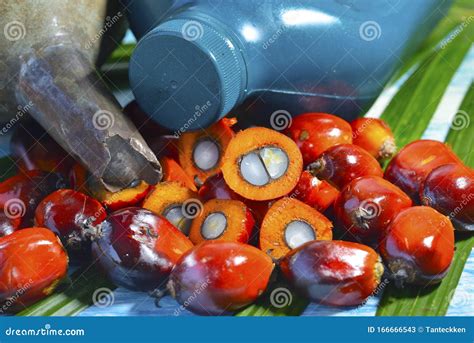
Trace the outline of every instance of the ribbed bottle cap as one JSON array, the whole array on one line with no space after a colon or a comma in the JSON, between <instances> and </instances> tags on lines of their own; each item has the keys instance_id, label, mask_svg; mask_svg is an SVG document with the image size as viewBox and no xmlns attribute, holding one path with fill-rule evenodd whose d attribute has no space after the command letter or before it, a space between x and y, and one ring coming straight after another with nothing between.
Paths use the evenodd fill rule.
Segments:
<instances>
[{"instance_id":1,"label":"ribbed bottle cap","mask_svg":"<svg viewBox=\"0 0 474 343\"><path fill-rule=\"evenodd\" d=\"M131 58L129 72L131 87L137 101L142 108L146 112L162 125L176 131L186 131L207 127L227 114L238 102L245 88L246 80L246 69L240 50L231 39L220 29L213 25L196 20L173 19L159 25L140 40Z\"/></svg>"}]
</instances>

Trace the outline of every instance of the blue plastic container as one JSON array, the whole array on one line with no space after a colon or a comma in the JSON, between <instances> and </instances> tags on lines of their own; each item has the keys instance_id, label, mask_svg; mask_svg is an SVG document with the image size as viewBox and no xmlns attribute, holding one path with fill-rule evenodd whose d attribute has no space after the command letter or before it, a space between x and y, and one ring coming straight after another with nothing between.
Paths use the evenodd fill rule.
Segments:
<instances>
[{"instance_id":1,"label":"blue plastic container","mask_svg":"<svg viewBox=\"0 0 474 343\"><path fill-rule=\"evenodd\" d=\"M128 3L131 26L139 41L131 60L129 74L132 89L140 106L159 123L174 130L198 129L209 125L231 112L245 125L268 125L270 116L274 111L283 110L293 115L311 111L335 113L347 119L353 118L365 110L377 97L390 77L403 60L429 32L446 10L451 1L423 0L327 0L323 1L309 0L290 1L278 0L261 1L229 0L160 1L142 0Z\"/></svg>"}]
</instances>

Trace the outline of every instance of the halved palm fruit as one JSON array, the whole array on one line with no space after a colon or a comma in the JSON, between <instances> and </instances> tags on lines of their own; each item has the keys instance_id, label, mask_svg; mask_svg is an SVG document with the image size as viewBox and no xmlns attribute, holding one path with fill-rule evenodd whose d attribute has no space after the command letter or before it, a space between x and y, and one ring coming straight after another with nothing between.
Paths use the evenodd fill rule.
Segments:
<instances>
[{"instance_id":1,"label":"halved palm fruit","mask_svg":"<svg viewBox=\"0 0 474 343\"><path fill-rule=\"evenodd\" d=\"M275 202L268 211L261 225L259 244L261 250L270 254L273 258L278 259L284 256L291 250L297 248L305 243L314 240L332 240L332 223L322 214L310 206L298 200L289 197L285 197Z\"/></svg>"},{"instance_id":2,"label":"halved palm fruit","mask_svg":"<svg viewBox=\"0 0 474 343\"><path fill-rule=\"evenodd\" d=\"M168 181L166 182L162 182L155 185L144 201L142 207L163 216L182 232L188 235L191 225L193 219L201 214L203 205L198 198L197 194L177 181Z\"/></svg>"},{"instance_id":3,"label":"halved palm fruit","mask_svg":"<svg viewBox=\"0 0 474 343\"><path fill-rule=\"evenodd\" d=\"M253 200L268 200L281 197L291 192L298 182L303 166L302 155L295 142L288 137L276 131L261 127L254 127L239 132L229 144L226 151L222 168L223 175L226 182L232 190L245 198Z\"/></svg>"},{"instance_id":4,"label":"halved palm fruit","mask_svg":"<svg viewBox=\"0 0 474 343\"><path fill-rule=\"evenodd\" d=\"M222 160L226 149L229 143L235 134L231 127L234 122L225 118L207 128L196 132L188 132L184 133L180 136L178 144L179 154L179 162L185 172L193 178L197 184L201 184L205 182L207 178L219 172L222 165Z\"/></svg>"},{"instance_id":5,"label":"halved palm fruit","mask_svg":"<svg viewBox=\"0 0 474 343\"><path fill-rule=\"evenodd\" d=\"M193 221L191 228L189 237L195 245L207 240L220 240L247 243L250 237L255 224L255 221L250 209L243 202L236 200L228 200L212 199L205 203L202 214Z\"/></svg>"}]
</instances>

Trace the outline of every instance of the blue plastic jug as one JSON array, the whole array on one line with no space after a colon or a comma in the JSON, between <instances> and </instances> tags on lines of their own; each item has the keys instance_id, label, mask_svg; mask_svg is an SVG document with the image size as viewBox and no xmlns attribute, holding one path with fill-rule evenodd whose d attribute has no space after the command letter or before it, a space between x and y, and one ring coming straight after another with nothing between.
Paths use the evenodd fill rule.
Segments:
<instances>
[{"instance_id":1,"label":"blue plastic jug","mask_svg":"<svg viewBox=\"0 0 474 343\"><path fill-rule=\"evenodd\" d=\"M301 0L297 1L283 0L252 1L238 0L198 0L164 1L142 0L128 3L131 26L139 41L130 61L129 76L133 92L140 106L160 124L177 131L197 129L208 126L230 112L246 125L268 125L271 114L278 110L295 115L310 111L335 113L347 119L357 116L373 102L396 69L404 59L424 38L446 10L451 1L423 0Z\"/></svg>"}]
</instances>

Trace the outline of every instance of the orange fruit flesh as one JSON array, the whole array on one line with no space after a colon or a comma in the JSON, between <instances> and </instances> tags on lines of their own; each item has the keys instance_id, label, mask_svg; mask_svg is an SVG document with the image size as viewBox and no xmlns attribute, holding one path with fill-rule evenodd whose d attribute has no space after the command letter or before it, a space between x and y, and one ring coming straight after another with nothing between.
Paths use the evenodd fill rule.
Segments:
<instances>
[{"instance_id":1,"label":"orange fruit flesh","mask_svg":"<svg viewBox=\"0 0 474 343\"><path fill-rule=\"evenodd\" d=\"M88 188L89 192L92 196L98 200L105 206L112 211L139 204L146 196L151 188L150 185L143 181L141 181L138 185L134 187L126 188L117 192L111 192L106 190L103 186L99 184L98 180L94 179L89 182Z\"/></svg>"},{"instance_id":2,"label":"orange fruit flesh","mask_svg":"<svg viewBox=\"0 0 474 343\"><path fill-rule=\"evenodd\" d=\"M190 176L193 179L197 179L199 183L204 183L207 178L219 172L222 165L222 158L229 143L234 136L234 132L231 128L232 121L227 120L221 120L207 129L196 132L191 132L183 133L180 138L178 143L179 153L179 162L186 174ZM207 140L214 143L217 147L219 156L216 163L212 168L205 170L198 167L194 158L194 152L198 144L205 140Z\"/></svg>"},{"instance_id":3,"label":"orange fruit flesh","mask_svg":"<svg viewBox=\"0 0 474 343\"><path fill-rule=\"evenodd\" d=\"M160 161L163 171L163 181L178 181L191 190L195 192L197 191L196 185L195 185L193 180L183 169L176 161L168 157L163 157Z\"/></svg>"},{"instance_id":4,"label":"orange fruit flesh","mask_svg":"<svg viewBox=\"0 0 474 343\"><path fill-rule=\"evenodd\" d=\"M240 201L236 200L228 200L212 199L205 203L205 204L201 215L193 220L189 237L194 244L198 244L204 241L212 239L219 240L246 243L249 239L249 237L254 224L253 218L249 217L248 209L246 205ZM222 214L226 220L226 225L224 231L217 237L206 238L202 233L203 225L215 225L215 223L205 221L211 216L216 214Z\"/></svg>"},{"instance_id":5,"label":"orange fruit flesh","mask_svg":"<svg viewBox=\"0 0 474 343\"><path fill-rule=\"evenodd\" d=\"M302 222L308 224L314 232L314 236L316 240L332 240L332 223L326 217L310 206L298 200L292 198L286 197L274 203L267 213L262 223L260 231L260 238L259 242L261 250L268 253L274 258L279 259L288 253L291 249L287 243L285 237L285 231L289 224L296 221Z\"/></svg>"},{"instance_id":6,"label":"orange fruit flesh","mask_svg":"<svg viewBox=\"0 0 474 343\"><path fill-rule=\"evenodd\" d=\"M224 178L229 187L235 192L245 198L253 200L269 200L281 197L291 192L298 182L303 166L302 156L295 142L288 137L280 133L273 130L261 127L254 127L239 132L230 143L227 148L222 166L222 170ZM285 153L288 160L288 165L286 171L279 177L271 180L266 184L259 186L250 183L242 176L241 169L241 164L243 157L265 147L280 149Z\"/></svg>"},{"instance_id":7,"label":"orange fruit flesh","mask_svg":"<svg viewBox=\"0 0 474 343\"><path fill-rule=\"evenodd\" d=\"M162 216L171 207L175 205L180 207L187 199L197 198L197 194L177 181L169 181L165 182L162 182L154 186L153 189L144 200L142 207L152 211Z\"/></svg>"}]
</instances>

